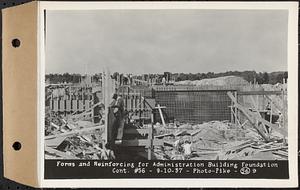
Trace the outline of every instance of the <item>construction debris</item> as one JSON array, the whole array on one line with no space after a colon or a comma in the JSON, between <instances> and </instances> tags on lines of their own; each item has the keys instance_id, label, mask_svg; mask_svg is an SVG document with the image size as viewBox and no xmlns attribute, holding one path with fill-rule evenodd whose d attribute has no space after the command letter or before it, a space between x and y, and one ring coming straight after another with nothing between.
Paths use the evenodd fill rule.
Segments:
<instances>
[{"instance_id":1,"label":"construction debris","mask_svg":"<svg viewBox=\"0 0 300 190\"><path fill-rule=\"evenodd\" d=\"M192 125L192 129L179 129L188 124L183 124L178 127L172 127L172 123L165 127L161 126L155 133L160 133L154 137L163 139L165 145L164 150L158 148L154 149L156 158L168 160L166 159L186 159L183 153L177 150L176 145L180 139L186 144L190 139L192 143L192 151L191 156L187 159L196 160L240 160L251 159L262 160L269 159L274 160L283 159L287 159L287 144L280 138L271 135L272 139L272 142L266 143L262 137L252 128L243 129L238 126L227 121L212 121L202 124Z\"/></svg>"},{"instance_id":2,"label":"construction debris","mask_svg":"<svg viewBox=\"0 0 300 190\"><path fill-rule=\"evenodd\" d=\"M163 86L164 90L160 89L161 96L155 98L152 87L146 88L150 92L142 91L149 97L144 97L141 92L132 91L133 87L137 88L139 84L119 86L119 93L123 93L122 97L125 105L126 119L123 138L118 146L122 154L130 154L130 159L140 156L147 159L172 160L278 160L288 160L287 132L286 85L274 87L265 85L260 89L240 91L240 86L250 87L248 83L242 78L231 76L214 79L190 82L181 80L181 84L189 83L188 89L175 89L181 87L176 85L169 87ZM109 85L109 78L102 81L102 86L82 84L77 86L69 84L60 86L50 85L46 94L45 127L45 159L115 159L116 155L106 146L107 134L105 123L109 123L108 109L110 102L109 98L103 98L109 94L106 90ZM231 83L230 89L217 89L200 91L198 87L208 85L210 89L211 84L218 86L223 86ZM133 80L138 83L146 83L141 80ZM169 96L163 96L166 91Z\"/></svg>"},{"instance_id":3,"label":"construction debris","mask_svg":"<svg viewBox=\"0 0 300 190\"><path fill-rule=\"evenodd\" d=\"M73 116L75 117L64 118L60 115L54 115L48 111L48 115L45 126L46 135L45 138L45 154L47 159L100 159L105 152L105 148L103 148L103 140L104 124L94 124L93 122L81 120L76 121L77 115Z\"/></svg>"}]
</instances>

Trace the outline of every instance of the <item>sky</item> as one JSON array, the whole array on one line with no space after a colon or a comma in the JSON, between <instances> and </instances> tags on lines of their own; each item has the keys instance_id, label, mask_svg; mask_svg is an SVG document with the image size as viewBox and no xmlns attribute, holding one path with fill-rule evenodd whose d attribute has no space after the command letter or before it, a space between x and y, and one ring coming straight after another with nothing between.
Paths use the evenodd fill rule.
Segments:
<instances>
[{"instance_id":1,"label":"sky","mask_svg":"<svg viewBox=\"0 0 300 190\"><path fill-rule=\"evenodd\" d=\"M288 12L284 10L87 10L68 11L54 10L47 11L46 22L46 73L70 73L91 74L103 72L103 68L108 67L111 72L115 72L139 74L171 72L176 73L199 73L253 70L259 72L287 71L287 34Z\"/></svg>"}]
</instances>

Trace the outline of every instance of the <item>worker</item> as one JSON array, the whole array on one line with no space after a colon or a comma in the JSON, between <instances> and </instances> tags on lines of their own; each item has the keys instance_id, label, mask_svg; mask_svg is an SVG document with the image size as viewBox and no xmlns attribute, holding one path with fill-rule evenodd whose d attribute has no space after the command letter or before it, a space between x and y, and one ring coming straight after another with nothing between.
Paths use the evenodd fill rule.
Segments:
<instances>
[{"instance_id":1,"label":"worker","mask_svg":"<svg viewBox=\"0 0 300 190\"><path fill-rule=\"evenodd\" d=\"M174 145L176 152L181 153L183 152L183 147L182 146L184 143L185 142L181 139L179 139L175 141L174 144Z\"/></svg>"},{"instance_id":2,"label":"worker","mask_svg":"<svg viewBox=\"0 0 300 190\"><path fill-rule=\"evenodd\" d=\"M192 142L188 140L186 140L183 146L184 152L184 158L187 159L191 158L192 149L191 151Z\"/></svg>"},{"instance_id":3,"label":"worker","mask_svg":"<svg viewBox=\"0 0 300 190\"><path fill-rule=\"evenodd\" d=\"M116 134L115 136L116 130L115 131L116 121L117 123L116 118L114 113L114 109L113 106L115 105L117 97L117 94L113 94L112 97L112 101L109 106L108 113L108 121L107 119L108 127L107 135L108 137L108 143L110 143L112 147L114 144L115 138Z\"/></svg>"},{"instance_id":4,"label":"worker","mask_svg":"<svg viewBox=\"0 0 300 190\"><path fill-rule=\"evenodd\" d=\"M124 85L128 85L129 81L129 78L127 74L124 74L123 83Z\"/></svg>"},{"instance_id":5,"label":"worker","mask_svg":"<svg viewBox=\"0 0 300 190\"><path fill-rule=\"evenodd\" d=\"M103 114L105 107L106 106L102 103L98 104L100 105L95 106L93 112L94 110L94 123L98 123L103 124L102 121L103 123Z\"/></svg>"},{"instance_id":6,"label":"worker","mask_svg":"<svg viewBox=\"0 0 300 190\"><path fill-rule=\"evenodd\" d=\"M165 87L166 83L166 78L164 76L162 79L162 83Z\"/></svg>"},{"instance_id":7,"label":"worker","mask_svg":"<svg viewBox=\"0 0 300 190\"><path fill-rule=\"evenodd\" d=\"M111 104L112 111L115 118L113 125L112 133L113 137L115 140L115 144L121 144L122 142L124 125L125 123L125 118L124 101L122 97L120 95L114 94L113 96L113 100Z\"/></svg>"},{"instance_id":8,"label":"worker","mask_svg":"<svg viewBox=\"0 0 300 190\"><path fill-rule=\"evenodd\" d=\"M283 115L280 111L278 115L278 120L275 122L278 123L280 128L284 127L283 126L283 118L284 120Z\"/></svg>"},{"instance_id":9,"label":"worker","mask_svg":"<svg viewBox=\"0 0 300 190\"><path fill-rule=\"evenodd\" d=\"M272 103L268 102L265 109L269 112L271 109L271 104Z\"/></svg>"},{"instance_id":10,"label":"worker","mask_svg":"<svg viewBox=\"0 0 300 190\"><path fill-rule=\"evenodd\" d=\"M114 152L111 148L109 143L106 143L102 148L100 156L100 160L112 160L116 159Z\"/></svg>"}]
</instances>

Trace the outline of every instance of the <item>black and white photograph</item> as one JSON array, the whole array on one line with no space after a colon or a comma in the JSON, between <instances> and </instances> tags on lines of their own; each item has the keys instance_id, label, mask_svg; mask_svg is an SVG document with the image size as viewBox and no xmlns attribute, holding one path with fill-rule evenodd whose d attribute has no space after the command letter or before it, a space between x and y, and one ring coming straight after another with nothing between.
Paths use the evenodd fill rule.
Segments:
<instances>
[{"instance_id":1,"label":"black and white photograph","mask_svg":"<svg viewBox=\"0 0 300 190\"><path fill-rule=\"evenodd\" d=\"M217 168L209 173L235 173L228 176L246 177L248 173L255 175L256 169L249 171L251 167L259 168L263 167L270 168L269 174L257 174L272 179L271 172L274 178L288 178L289 141L288 132L288 87L289 82L288 61L288 33L289 11L281 9L112 9L101 10L47 10L44 15L45 29L45 95L44 140L45 178L49 174L51 179L66 167L73 166L71 160L85 167L101 165L102 161L112 163L120 161L124 164L163 161L163 163L192 163L198 165L185 172L188 176L205 173L198 164L202 161ZM112 170L111 176L125 177L129 170ZM155 168L156 173L182 173L180 169L167 171ZM132 166L133 174L145 173ZM238 171L234 161L238 161L242 168ZM51 166L61 168L52 174ZM250 166L244 163L245 160L250 162ZM280 167L282 172L274 172ZM279 167L278 162L285 164ZM53 164L47 168L47 163ZM235 168L229 172L230 167Z\"/></svg>"},{"instance_id":2,"label":"black and white photograph","mask_svg":"<svg viewBox=\"0 0 300 190\"><path fill-rule=\"evenodd\" d=\"M287 11L274 10L134 10L103 11L47 11L46 34L46 82L45 153L46 159L129 159L133 160L148 159L171 160L238 160L245 159L270 160L287 159L288 146L287 141L287 104L286 87L288 82L287 61Z\"/></svg>"},{"instance_id":3,"label":"black and white photograph","mask_svg":"<svg viewBox=\"0 0 300 190\"><path fill-rule=\"evenodd\" d=\"M178 1L37 1L23 2L2 4L2 45L3 123L0 130L3 141L3 182L0 187L11 189L32 188L234 188L299 188L298 73L299 3L258 1L244 2ZM22 186L12 186L13 182Z\"/></svg>"}]
</instances>

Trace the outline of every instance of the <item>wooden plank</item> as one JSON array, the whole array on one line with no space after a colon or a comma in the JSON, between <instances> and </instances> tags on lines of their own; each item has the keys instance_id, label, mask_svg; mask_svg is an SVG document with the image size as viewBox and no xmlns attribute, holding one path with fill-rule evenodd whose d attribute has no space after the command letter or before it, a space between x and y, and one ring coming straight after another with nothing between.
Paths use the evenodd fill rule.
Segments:
<instances>
[{"instance_id":1,"label":"wooden plank","mask_svg":"<svg viewBox=\"0 0 300 190\"><path fill-rule=\"evenodd\" d=\"M277 147L265 149L259 150L259 152L263 152L272 151L286 149L288 149L288 146L284 146L286 147Z\"/></svg>"},{"instance_id":2,"label":"wooden plank","mask_svg":"<svg viewBox=\"0 0 300 190\"><path fill-rule=\"evenodd\" d=\"M66 111L70 112L71 110L72 112L71 107L71 100L66 100Z\"/></svg>"},{"instance_id":3,"label":"wooden plank","mask_svg":"<svg viewBox=\"0 0 300 190\"><path fill-rule=\"evenodd\" d=\"M275 104L275 103L269 96L265 96L270 102L271 103L273 104L273 108L275 108L277 112L283 112L281 110L283 109L278 106L280 105Z\"/></svg>"},{"instance_id":4,"label":"wooden plank","mask_svg":"<svg viewBox=\"0 0 300 190\"><path fill-rule=\"evenodd\" d=\"M59 151L55 149L45 146L45 151L46 151L50 153L55 154L65 159L80 159L76 157L71 155L66 154L65 152Z\"/></svg>"},{"instance_id":5,"label":"wooden plank","mask_svg":"<svg viewBox=\"0 0 300 190\"><path fill-rule=\"evenodd\" d=\"M238 95L280 95L283 93L280 91L238 91L238 93L237 91Z\"/></svg>"},{"instance_id":6,"label":"wooden plank","mask_svg":"<svg viewBox=\"0 0 300 190\"><path fill-rule=\"evenodd\" d=\"M122 143L118 146L143 146L147 147L151 145L151 143L149 139L136 139L134 140L122 140ZM153 139L153 146L161 146L163 145L163 141L158 139Z\"/></svg>"},{"instance_id":7,"label":"wooden plank","mask_svg":"<svg viewBox=\"0 0 300 190\"><path fill-rule=\"evenodd\" d=\"M287 131L286 131L275 124L273 124L260 117L257 117L256 119L261 122L261 123L270 127L281 134L285 136L287 136ZM241 110L248 119L251 122L249 123L253 123L252 119L254 119L251 116L251 112L247 110L241 105L236 102L234 102L236 107ZM234 100L233 96L231 92L229 92L227 93L230 98L234 101Z\"/></svg>"},{"instance_id":8,"label":"wooden plank","mask_svg":"<svg viewBox=\"0 0 300 190\"><path fill-rule=\"evenodd\" d=\"M65 110L65 103L64 105L65 101L64 100L60 100L59 103L60 107L59 111L64 112Z\"/></svg>"},{"instance_id":9,"label":"wooden plank","mask_svg":"<svg viewBox=\"0 0 300 190\"><path fill-rule=\"evenodd\" d=\"M78 130L74 130L72 131L59 134L46 136L44 139L46 140L60 137L64 137L73 135L78 134L79 134L90 131L98 129L104 129L104 125L99 126L91 127L90 127Z\"/></svg>"},{"instance_id":10,"label":"wooden plank","mask_svg":"<svg viewBox=\"0 0 300 190\"><path fill-rule=\"evenodd\" d=\"M87 109L83 112L79 114L73 115L77 112L74 112L72 117L78 118L82 117L86 115L89 115L90 114L91 116L92 112L91 110L95 108L97 106L101 104L103 102L99 102L95 104L91 107Z\"/></svg>"},{"instance_id":11,"label":"wooden plank","mask_svg":"<svg viewBox=\"0 0 300 190\"><path fill-rule=\"evenodd\" d=\"M154 135L153 131L154 133L154 127L153 125L154 121L154 117L152 113L150 117L151 119L151 125L150 132L148 136L148 137L150 140L150 145L148 149L148 160L152 160L152 153L154 149L154 145L153 140L154 142L153 138L154 140ZM145 102L144 100L143 98L143 102Z\"/></svg>"},{"instance_id":12,"label":"wooden plank","mask_svg":"<svg viewBox=\"0 0 300 190\"><path fill-rule=\"evenodd\" d=\"M50 125L58 130L61 128L61 127L52 122L51 121Z\"/></svg>"},{"instance_id":13,"label":"wooden plank","mask_svg":"<svg viewBox=\"0 0 300 190\"><path fill-rule=\"evenodd\" d=\"M235 106L234 110L235 122L236 126L237 124L238 122L239 124L238 119L238 110ZM238 102L238 98L237 91L234 92L235 96L235 101Z\"/></svg>"},{"instance_id":14,"label":"wooden plank","mask_svg":"<svg viewBox=\"0 0 300 190\"><path fill-rule=\"evenodd\" d=\"M173 133L169 133L167 134L157 135L153 137L155 138L161 138L169 136L174 136L174 134Z\"/></svg>"},{"instance_id":15,"label":"wooden plank","mask_svg":"<svg viewBox=\"0 0 300 190\"><path fill-rule=\"evenodd\" d=\"M138 96L139 108L139 116L141 119L142 115L142 102L143 104L141 97L141 95ZM138 121L140 122L140 125L142 125L142 120Z\"/></svg>"},{"instance_id":16,"label":"wooden plank","mask_svg":"<svg viewBox=\"0 0 300 190\"><path fill-rule=\"evenodd\" d=\"M152 110L155 106L155 99L153 98L143 98L145 103L146 103L146 104L148 108L148 109Z\"/></svg>"},{"instance_id":17,"label":"wooden plank","mask_svg":"<svg viewBox=\"0 0 300 190\"><path fill-rule=\"evenodd\" d=\"M133 108L132 107L131 103L132 101L129 96L126 96L125 103L126 101L126 107L127 111L129 111Z\"/></svg>"},{"instance_id":18,"label":"wooden plank","mask_svg":"<svg viewBox=\"0 0 300 190\"><path fill-rule=\"evenodd\" d=\"M200 152L195 152L191 153L199 156L200 156L208 154L217 154L220 152L218 151L202 151Z\"/></svg>"},{"instance_id":19,"label":"wooden plank","mask_svg":"<svg viewBox=\"0 0 300 190\"><path fill-rule=\"evenodd\" d=\"M142 134L140 135L150 134L151 133L150 129L151 130L150 128L142 129L138 129L128 128L130 129L126 129L124 130L124 134Z\"/></svg>"},{"instance_id":20,"label":"wooden plank","mask_svg":"<svg viewBox=\"0 0 300 190\"><path fill-rule=\"evenodd\" d=\"M49 101L50 106L50 110L53 110L53 98L51 93L50 99L50 103Z\"/></svg>"},{"instance_id":21,"label":"wooden plank","mask_svg":"<svg viewBox=\"0 0 300 190\"><path fill-rule=\"evenodd\" d=\"M132 109L134 111L136 111L136 104L137 104L136 100L135 95L132 95L133 104Z\"/></svg>"},{"instance_id":22,"label":"wooden plank","mask_svg":"<svg viewBox=\"0 0 300 190\"><path fill-rule=\"evenodd\" d=\"M151 128L150 131L148 132L150 132L148 136L149 143L150 143L148 147L147 146L148 150L147 148L148 152L147 150L148 156L148 160L151 160L152 156L153 142L153 136Z\"/></svg>"},{"instance_id":23,"label":"wooden plank","mask_svg":"<svg viewBox=\"0 0 300 190\"><path fill-rule=\"evenodd\" d=\"M270 127L281 134L285 136L289 135L288 134L286 130L282 128L281 128L275 124L273 124L268 121L267 121L264 119L260 117L257 118L258 120L259 121L265 125L269 126Z\"/></svg>"},{"instance_id":24,"label":"wooden plank","mask_svg":"<svg viewBox=\"0 0 300 190\"><path fill-rule=\"evenodd\" d=\"M55 112L59 111L58 108L58 103L59 105L58 99L53 99L54 103L54 104L53 108L54 106L53 111Z\"/></svg>"},{"instance_id":25,"label":"wooden plank","mask_svg":"<svg viewBox=\"0 0 300 190\"><path fill-rule=\"evenodd\" d=\"M286 100L284 91L283 89L281 97L282 99L282 106L283 104L282 109L282 116L283 124L283 128L287 128L286 123L286 118L287 120L286 116L287 118L286 107Z\"/></svg>"},{"instance_id":26,"label":"wooden plank","mask_svg":"<svg viewBox=\"0 0 300 190\"><path fill-rule=\"evenodd\" d=\"M165 122L162 111L162 108L167 108L165 106L161 107L158 103L157 107L154 107L159 110L159 112L163 126L166 126Z\"/></svg>"},{"instance_id":27,"label":"wooden plank","mask_svg":"<svg viewBox=\"0 0 300 190\"><path fill-rule=\"evenodd\" d=\"M253 96L250 96L252 102L252 106L253 105L255 109L254 110L256 117L261 117L261 116L258 110L258 107L255 103ZM265 125L263 124L262 123L264 131L264 132L268 134L268 131ZM256 124L258 125L257 118L256 120Z\"/></svg>"},{"instance_id":28,"label":"wooden plank","mask_svg":"<svg viewBox=\"0 0 300 190\"><path fill-rule=\"evenodd\" d=\"M92 113L92 111L88 112L85 112L75 115L72 116L72 118L80 119L82 117L90 116Z\"/></svg>"},{"instance_id":29,"label":"wooden plank","mask_svg":"<svg viewBox=\"0 0 300 190\"><path fill-rule=\"evenodd\" d=\"M91 105L90 107L90 100L84 100L84 108L85 110L90 109Z\"/></svg>"},{"instance_id":30,"label":"wooden plank","mask_svg":"<svg viewBox=\"0 0 300 190\"><path fill-rule=\"evenodd\" d=\"M141 109L144 110L145 110L146 107L145 100L142 96L140 96L141 98Z\"/></svg>"},{"instance_id":31,"label":"wooden plank","mask_svg":"<svg viewBox=\"0 0 300 190\"><path fill-rule=\"evenodd\" d=\"M264 140L269 141L269 139L261 129L257 127L255 123L251 120L253 120L245 108L241 105L237 103L235 98L231 92L227 92L227 94L232 101L233 101L235 106L240 110L241 110L244 115L245 115L252 125L258 132L263 138Z\"/></svg>"},{"instance_id":32,"label":"wooden plank","mask_svg":"<svg viewBox=\"0 0 300 190\"><path fill-rule=\"evenodd\" d=\"M270 106L270 123L272 123L273 109L273 105L272 107L273 103L271 101Z\"/></svg>"},{"instance_id":33,"label":"wooden plank","mask_svg":"<svg viewBox=\"0 0 300 190\"><path fill-rule=\"evenodd\" d=\"M278 154L283 156L288 157L288 152L281 150L277 150L272 152L274 154Z\"/></svg>"},{"instance_id":34,"label":"wooden plank","mask_svg":"<svg viewBox=\"0 0 300 190\"><path fill-rule=\"evenodd\" d=\"M240 122L237 118L238 118L236 114L234 112L232 108L231 110L233 117L234 115L235 121L236 126L238 124L241 128L242 126ZM230 107L231 107L231 106L230 105ZM235 107L235 109L236 109L236 108Z\"/></svg>"},{"instance_id":35,"label":"wooden plank","mask_svg":"<svg viewBox=\"0 0 300 190\"><path fill-rule=\"evenodd\" d=\"M232 107L233 108L232 104L230 107L229 105L231 116L231 120L230 120L232 124L234 120L233 118L234 118L233 111Z\"/></svg>"},{"instance_id":36,"label":"wooden plank","mask_svg":"<svg viewBox=\"0 0 300 190\"><path fill-rule=\"evenodd\" d=\"M45 145L48 147L54 147L55 148L61 144L66 138L67 137L61 137L57 138L45 140Z\"/></svg>"},{"instance_id":37,"label":"wooden plank","mask_svg":"<svg viewBox=\"0 0 300 190\"><path fill-rule=\"evenodd\" d=\"M77 110L77 105L78 101L76 100L72 100L72 111L75 113Z\"/></svg>"},{"instance_id":38,"label":"wooden plank","mask_svg":"<svg viewBox=\"0 0 300 190\"><path fill-rule=\"evenodd\" d=\"M77 128L74 124L70 123L67 123L66 125L68 128L72 130Z\"/></svg>"},{"instance_id":39,"label":"wooden plank","mask_svg":"<svg viewBox=\"0 0 300 190\"><path fill-rule=\"evenodd\" d=\"M195 131L190 134L192 136L196 135L197 134L204 129L199 129Z\"/></svg>"},{"instance_id":40,"label":"wooden plank","mask_svg":"<svg viewBox=\"0 0 300 190\"><path fill-rule=\"evenodd\" d=\"M272 153L276 155L279 155L281 157L288 158L288 154L282 153L284 152L279 152L273 151Z\"/></svg>"},{"instance_id":41,"label":"wooden plank","mask_svg":"<svg viewBox=\"0 0 300 190\"><path fill-rule=\"evenodd\" d=\"M188 130L180 130L182 131L175 132L174 134L175 138L176 136L185 135L191 135L186 131Z\"/></svg>"},{"instance_id":42,"label":"wooden plank","mask_svg":"<svg viewBox=\"0 0 300 190\"><path fill-rule=\"evenodd\" d=\"M79 102L79 109L77 110L81 111L85 111L84 108L84 100L79 100L78 104Z\"/></svg>"},{"instance_id":43,"label":"wooden plank","mask_svg":"<svg viewBox=\"0 0 300 190\"><path fill-rule=\"evenodd\" d=\"M172 142L167 141L163 141L163 143L164 145L174 147L174 143Z\"/></svg>"}]
</instances>

